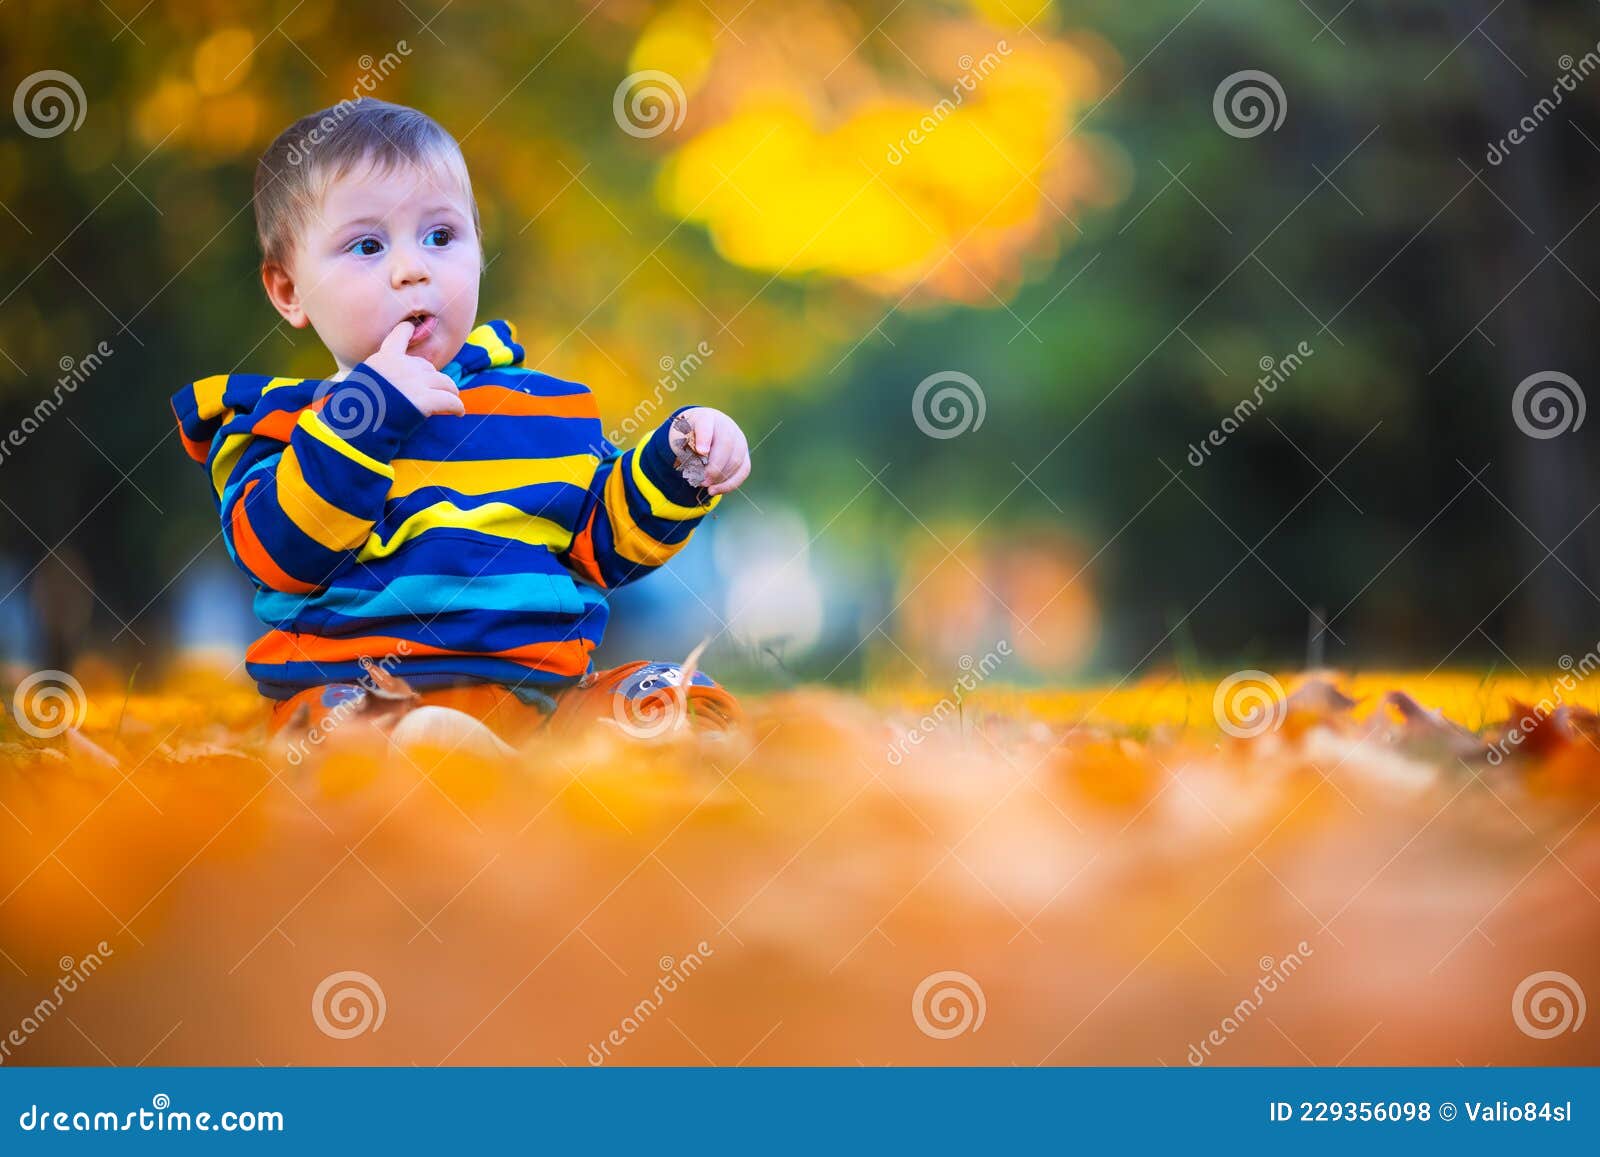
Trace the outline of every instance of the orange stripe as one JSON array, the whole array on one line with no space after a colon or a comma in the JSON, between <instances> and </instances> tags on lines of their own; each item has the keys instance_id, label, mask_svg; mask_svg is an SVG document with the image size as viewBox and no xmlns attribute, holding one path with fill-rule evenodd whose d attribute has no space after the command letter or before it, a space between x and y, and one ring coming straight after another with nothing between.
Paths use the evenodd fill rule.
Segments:
<instances>
[{"instance_id":1,"label":"orange stripe","mask_svg":"<svg viewBox=\"0 0 1600 1157\"><path fill-rule=\"evenodd\" d=\"M555 397L540 397L498 386L487 385L470 388L461 394L466 413L482 415L570 417L599 419L599 411L593 395L588 393ZM251 432L285 442L290 441L293 430L304 408L321 412L334 392L331 391L302 409L272 411L253 424ZM199 460L204 461L203 451Z\"/></svg>"},{"instance_id":2,"label":"orange stripe","mask_svg":"<svg viewBox=\"0 0 1600 1157\"><path fill-rule=\"evenodd\" d=\"M180 425L179 432L181 441L186 452L194 460L203 464L209 455L210 443L192 440L185 435Z\"/></svg>"},{"instance_id":3,"label":"orange stripe","mask_svg":"<svg viewBox=\"0 0 1600 1157\"><path fill-rule=\"evenodd\" d=\"M266 436L278 441L288 443L298 419L300 411L279 410L269 413L252 425L252 433Z\"/></svg>"},{"instance_id":4,"label":"orange stripe","mask_svg":"<svg viewBox=\"0 0 1600 1157\"><path fill-rule=\"evenodd\" d=\"M581 532L574 536L567 554L568 560L579 574L603 589L606 587L594 554L593 534L595 515L598 510L598 503L591 511L588 521Z\"/></svg>"},{"instance_id":5,"label":"orange stripe","mask_svg":"<svg viewBox=\"0 0 1600 1157\"><path fill-rule=\"evenodd\" d=\"M294 429L302 413L308 410L319 412L325 407L332 392L314 400L307 406L300 409L288 410L279 410L268 413L251 426L251 433L264 435L285 443L289 442Z\"/></svg>"},{"instance_id":6,"label":"orange stripe","mask_svg":"<svg viewBox=\"0 0 1600 1157\"><path fill-rule=\"evenodd\" d=\"M587 669L591 643L585 639L533 644L496 652L466 652L431 646L411 640L385 636L326 638L305 633L270 631L250 646L245 657L251 662L273 664L292 662L350 662L366 657L400 654L407 656L452 656L505 659L561 675L579 675Z\"/></svg>"},{"instance_id":7,"label":"orange stripe","mask_svg":"<svg viewBox=\"0 0 1600 1157\"><path fill-rule=\"evenodd\" d=\"M209 443L203 443L191 439L184 433L182 418L178 413L175 401L169 403L177 420L180 439L186 452L191 458L203 464L209 455Z\"/></svg>"},{"instance_id":8,"label":"orange stripe","mask_svg":"<svg viewBox=\"0 0 1600 1157\"><path fill-rule=\"evenodd\" d=\"M468 387L460 396L467 414L494 414L510 416L540 416L586 418L598 418L599 414L596 401L591 393L547 397L528 394L522 391L494 385Z\"/></svg>"},{"instance_id":9,"label":"orange stripe","mask_svg":"<svg viewBox=\"0 0 1600 1157\"><path fill-rule=\"evenodd\" d=\"M292 593L311 593L318 588L294 578L282 570L270 556L251 527L245 509L245 504L252 490L261 483L259 478L247 483L243 492L233 506L231 517L232 534L234 550L247 569L271 589Z\"/></svg>"}]
</instances>

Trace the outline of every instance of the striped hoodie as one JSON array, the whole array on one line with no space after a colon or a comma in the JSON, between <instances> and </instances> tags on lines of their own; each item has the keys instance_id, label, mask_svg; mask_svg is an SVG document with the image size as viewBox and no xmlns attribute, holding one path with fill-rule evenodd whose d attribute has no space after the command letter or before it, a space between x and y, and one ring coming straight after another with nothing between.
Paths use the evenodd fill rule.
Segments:
<instances>
[{"instance_id":1,"label":"striped hoodie","mask_svg":"<svg viewBox=\"0 0 1600 1157\"><path fill-rule=\"evenodd\" d=\"M636 448L619 453L604 436L595 399L586 387L527 369L512 325L494 320L477 327L444 372L457 382L466 414L425 416L365 362L340 382L246 374L217 375L188 384L171 399L185 450L207 471L228 552L255 584L254 611L268 629L246 652L246 667L265 696L282 699L305 687L361 678L363 657L376 661L419 688L492 681L532 692L573 684L586 672L607 620L605 591L653 571L686 544L700 518L720 501L689 485L674 468L666 421Z\"/></svg>"}]
</instances>

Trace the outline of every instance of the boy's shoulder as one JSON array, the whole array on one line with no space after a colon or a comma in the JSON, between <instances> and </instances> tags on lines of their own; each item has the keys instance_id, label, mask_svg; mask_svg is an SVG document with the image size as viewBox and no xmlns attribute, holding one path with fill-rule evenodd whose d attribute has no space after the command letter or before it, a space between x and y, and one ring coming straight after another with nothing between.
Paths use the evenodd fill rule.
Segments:
<instances>
[{"instance_id":1,"label":"boy's shoulder","mask_svg":"<svg viewBox=\"0 0 1600 1157\"><path fill-rule=\"evenodd\" d=\"M462 389L486 385L498 385L541 396L589 395L592 391L584 383L565 379L520 365L493 367L453 375Z\"/></svg>"},{"instance_id":2,"label":"boy's shoulder","mask_svg":"<svg viewBox=\"0 0 1600 1157\"><path fill-rule=\"evenodd\" d=\"M519 341L516 325L504 320L483 322L471 331L456 356L442 371L464 388L480 385L499 384L526 392L549 396L586 394L590 392L586 385L544 373L526 365L526 349Z\"/></svg>"},{"instance_id":3,"label":"boy's shoulder","mask_svg":"<svg viewBox=\"0 0 1600 1157\"><path fill-rule=\"evenodd\" d=\"M487 387L497 387L537 398L552 400L551 415L598 417L597 402L586 384L544 373L525 364L526 350L518 341L516 327L508 321L492 321L481 324L472 331L454 360L443 368L443 372L454 380L463 391Z\"/></svg>"},{"instance_id":4,"label":"boy's shoulder","mask_svg":"<svg viewBox=\"0 0 1600 1157\"><path fill-rule=\"evenodd\" d=\"M240 425L263 432L282 424L266 420L277 411L292 417L313 403L321 380L250 373L228 373L207 376L187 383L171 396L171 405L186 452L197 461L204 462L217 435L226 427L231 431Z\"/></svg>"}]
</instances>

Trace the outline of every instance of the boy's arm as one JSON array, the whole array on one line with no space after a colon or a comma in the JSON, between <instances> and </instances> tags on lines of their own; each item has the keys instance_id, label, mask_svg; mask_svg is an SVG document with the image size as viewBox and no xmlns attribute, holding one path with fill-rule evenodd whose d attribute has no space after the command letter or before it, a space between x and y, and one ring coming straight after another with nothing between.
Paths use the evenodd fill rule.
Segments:
<instances>
[{"instance_id":1,"label":"boy's arm","mask_svg":"<svg viewBox=\"0 0 1600 1157\"><path fill-rule=\"evenodd\" d=\"M341 400L337 386L323 410L337 416L330 420L311 408L301 411L285 448L266 455L241 454L219 496L223 536L236 563L263 588L292 593L312 593L327 585L336 573L352 564L382 511L395 474L389 463L425 416L387 380L364 363L352 372L348 387L367 396ZM341 428L337 415L358 412L372 415L369 422Z\"/></svg>"},{"instance_id":2,"label":"boy's arm","mask_svg":"<svg viewBox=\"0 0 1600 1157\"><path fill-rule=\"evenodd\" d=\"M702 517L722 500L688 483L676 469L669 436L672 417L690 407L681 407L635 448L602 459L590 483L572 543L561 559L579 576L607 590L635 580L661 566L685 545Z\"/></svg>"}]
</instances>

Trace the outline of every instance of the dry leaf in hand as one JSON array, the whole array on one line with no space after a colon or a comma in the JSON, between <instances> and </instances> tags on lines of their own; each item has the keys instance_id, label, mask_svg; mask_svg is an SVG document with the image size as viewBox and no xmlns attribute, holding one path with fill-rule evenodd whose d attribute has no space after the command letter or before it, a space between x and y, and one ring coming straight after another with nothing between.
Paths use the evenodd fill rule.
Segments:
<instances>
[{"instance_id":1,"label":"dry leaf in hand","mask_svg":"<svg viewBox=\"0 0 1600 1157\"><path fill-rule=\"evenodd\" d=\"M670 439L675 453L674 466L691 486L704 487L706 482L706 470L709 460L708 456L699 452L693 441L693 427L681 412L672 419L671 430L678 436Z\"/></svg>"}]
</instances>

